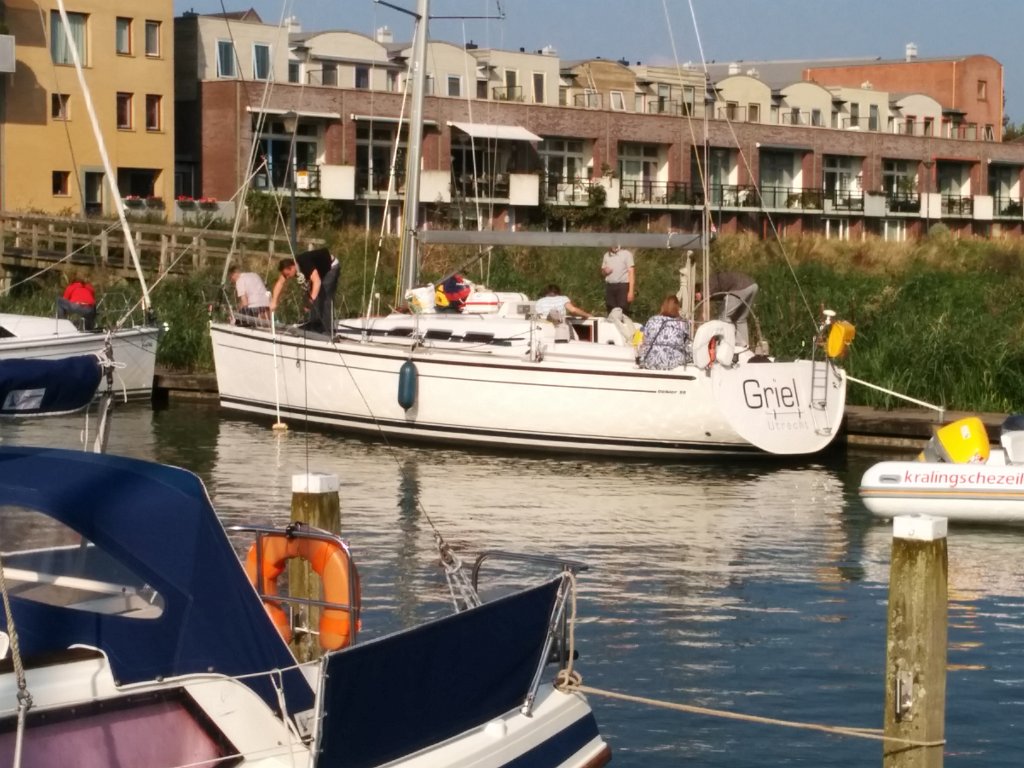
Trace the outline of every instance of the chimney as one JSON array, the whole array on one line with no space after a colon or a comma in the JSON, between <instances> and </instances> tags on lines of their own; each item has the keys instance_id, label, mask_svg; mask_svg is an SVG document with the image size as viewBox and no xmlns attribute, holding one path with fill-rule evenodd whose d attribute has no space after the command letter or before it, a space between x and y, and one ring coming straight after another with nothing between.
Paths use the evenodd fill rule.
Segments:
<instances>
[{"instance_id":1,"label":"chimney","mask_svg":"<svg viewBox=\"0 0 1024 768\"><path fill-rule=\"evenodd\" d=\"M285 25L289 34L297 34L302 32L301 25L298 16L289 16L285 21Z\"/></svg>"},{"instance_id":2,"label":"chimney","mask_svg":"<svg viewBox=\"0 0 1024 768\"><path fill-rule=\"evenodd\" d=\"M905 45L905 61L910 62L916 60L918 56L918 46L912 42Z\"/></svg>"},{"instance_id":3,"label":"chimney","mask_svg":"<svg viewBox=\"0 0 1024 768\"><path fill-rule=\"evenodd\" d=\"M478 48L478 44L477 44L471 40L470 41L466 43L465 48L467 50L477 50Z\"/></svg>"},{"instance_id":4,"label":"chimney","mask_svg":"<svg viewBox=\"0 0 1024 768\"><path fill-rule=\"evenodd\" d=\"M394 43L393 34L389 27L384 26L377 29L375 36L376 42L383 44Z\"/></svg>"},{"instance_id":5,"label":"chimney","mask_svg":"<svg viewBox=\"0 0 1024 768\"><path fill-rule=\"evenodd\" d=\"M557 51L554 46L549 44L544 46L541 50L541 54L548 56L557 56Z\"/></svg>"},{"instance_id":6,"label":"chimney","mask_svg":"<svg viewBox=\"0 0 1024 768\"><path fill-rule=\"evenodd\" d=\"M728 75L732 76L740 74L741 68L738 63L730 63L728 66Z\"/></svg>"}]
</instances>

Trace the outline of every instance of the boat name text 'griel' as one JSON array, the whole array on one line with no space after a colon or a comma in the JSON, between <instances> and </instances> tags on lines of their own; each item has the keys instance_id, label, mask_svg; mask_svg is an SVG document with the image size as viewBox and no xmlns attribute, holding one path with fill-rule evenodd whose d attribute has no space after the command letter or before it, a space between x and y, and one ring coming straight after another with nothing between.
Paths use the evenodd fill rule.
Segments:
<instances>
[{"instance_id":1,"label":"boat name text 'griel'","mask_svg":"<svg viewBox=\"0 0 1024 768\"><path fill-rule=\"evenodd\" d=\"M743 382L743 392L746 405L751 409L777 409L781 407L790 408L799 408L799 400L795 380L792 380L792 385L774 386L764 386L758 379L748 379Z\"/></svg>"}]
</instances>

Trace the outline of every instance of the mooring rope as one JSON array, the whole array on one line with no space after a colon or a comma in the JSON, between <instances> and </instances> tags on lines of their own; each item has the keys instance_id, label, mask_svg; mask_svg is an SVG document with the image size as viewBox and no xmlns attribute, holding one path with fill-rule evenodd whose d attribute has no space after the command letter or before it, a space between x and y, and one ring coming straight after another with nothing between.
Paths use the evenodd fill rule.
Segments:
<instances>
[{"instance_id":1,"label":"mooring rope","mask_svg":"<svg viewBox=\"0 0 1024 768\"><path fill-rule=\"evenodd\" d=\"M28 689L15 622L6 580L2 554L0 554L0 594L3 604L7 631L10 641L10 649L17 686L17 698L18 704L17 727L13 760L12 764L13 768L20 768L22 750L27 714L33 703L31 694Z\"/></svg>"},{"instance_id":2,"label":"mooring rope","mask_svg":"<svg viewBox=\"0 0 1024 768\"><path fill-rule=\"evenodd\" d=\"M945 745L945 740L921 741L883 735L882 729L829 725L779 719L741 713L720 709L668 701L584 685L580 674L572 668L575 652L575 627L577 615L577 588L575 574L569 571L565 574L570 584L570 606L567 662L566 667L558 672L555 679L555 688L566 693L575 692L687 713L760 724L771 725L899 744L912 747L940 747Z\"/></svg>"}]
</instances>

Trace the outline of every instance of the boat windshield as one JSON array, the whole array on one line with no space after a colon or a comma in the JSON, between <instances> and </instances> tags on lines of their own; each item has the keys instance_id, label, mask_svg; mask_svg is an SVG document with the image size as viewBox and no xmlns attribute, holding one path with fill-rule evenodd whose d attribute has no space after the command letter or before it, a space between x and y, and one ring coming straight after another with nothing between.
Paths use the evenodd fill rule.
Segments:
<instances>
[{"instance_id":1,"label":"boat windshield","mask_svg":"<svg viewBox=\"0 0 1024 768\"><path fill-rule=\"evenodd\" d=\"M64 608L145 620L157 619L164 613L164 602L162 597L110 554L60 522L35 510L7 505L0 508L0 539L3 543L4 574L10 595L15 598Z\"/></svg>"}]
</instances>

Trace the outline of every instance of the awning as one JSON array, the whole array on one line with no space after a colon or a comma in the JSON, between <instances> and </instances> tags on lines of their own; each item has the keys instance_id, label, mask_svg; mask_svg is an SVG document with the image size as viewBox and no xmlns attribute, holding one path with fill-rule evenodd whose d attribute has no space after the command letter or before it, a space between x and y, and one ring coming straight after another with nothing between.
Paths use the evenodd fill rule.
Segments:
<instances>
[{"instance_id":1,"label":"awning","mask_svg":"<svg viewBox=\"0 0 1024 768\"><path fill-rule=\"evenodd\" d=\"M301 110L296 113L299 117L340 120L342 114L335 112L331 112L309 111ZM247 106L246 110L251 113L260 113L277 116L283 116L292 112L289 110L274 108L263 108Z\"/></svg>"},{"instance_id":2,"label":"awning","mask_svg":"<svg viewBox=\"0 0 1024 768\"><path fill-rule=\"evenodd\" d=\"M451 122L448 124L454 127L474 138L485 139L536 142L542 141L541 137L520 126L510 125Z\"/></svg>"},{"instance_id":3,"label":"awning","mask_svg":"<svg viewBox=\"0 0 1024 768\"><path fill-rule=\"evenodd\" d=\"M400 122L404 125L409 124L409 118L401 118L389 116L378 116L352 113L349 118L353 121L362 122L372 122L392 124L397 124ZM436 121L428 119L422 121L424 126L437 127Z\"/></svg>"}]
</instances>

